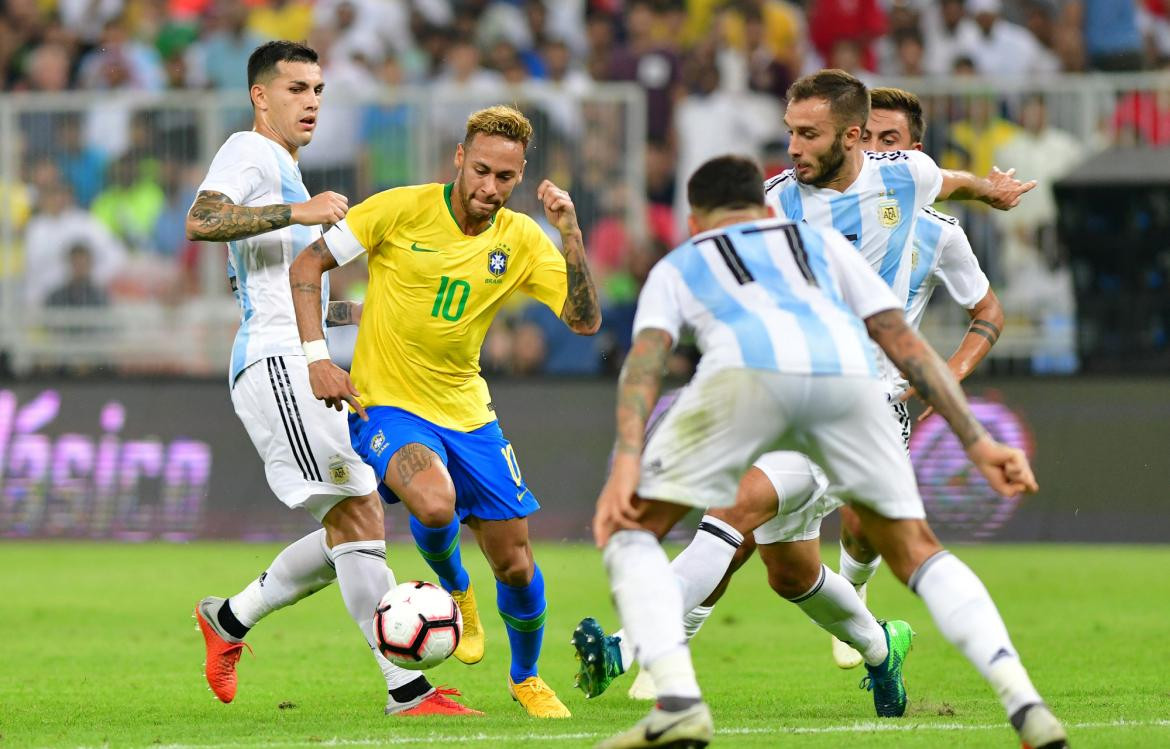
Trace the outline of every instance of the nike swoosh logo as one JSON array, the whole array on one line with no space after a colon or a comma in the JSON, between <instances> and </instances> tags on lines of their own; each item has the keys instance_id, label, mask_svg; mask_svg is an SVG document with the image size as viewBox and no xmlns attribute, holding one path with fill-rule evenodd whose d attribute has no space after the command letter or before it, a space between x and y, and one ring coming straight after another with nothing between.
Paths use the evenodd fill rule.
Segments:
<instances>
[{"instance_id":1,"label":"nike swoosh logo","mask_svg":"<svg viewBox=\"0 0 1170 749\"><path fill-rule=\"evenodd\" d=\"M428 248L422 247L412 242L411 249L416 252L421 252L436 253L440 250Z\"/></svg>"},{"instance_id":2,"label":"nike swoosh logo","mask_svg":"<svg viewBox=\"0 0 1170 749\"><path fill-rule=\"evenodd\" d=\"M653 730L647 726L645 733L645 737L648 742L654 742L660 739L666 733L674 727L684 722L689 719L690 715L684 715L663 727L659 730Z\"/></svg>"},{"instance_id":3,"label":"nike swoosh logo","mask_svg":"<svg viewBox=\"0 0 1170 749\"><path fill-rule=\"evenodd\" d=\"M516 494L516 498L518 502L522 502L524 497L529 491L526 487L524 490Z\"/></svg>"}]
</instances>

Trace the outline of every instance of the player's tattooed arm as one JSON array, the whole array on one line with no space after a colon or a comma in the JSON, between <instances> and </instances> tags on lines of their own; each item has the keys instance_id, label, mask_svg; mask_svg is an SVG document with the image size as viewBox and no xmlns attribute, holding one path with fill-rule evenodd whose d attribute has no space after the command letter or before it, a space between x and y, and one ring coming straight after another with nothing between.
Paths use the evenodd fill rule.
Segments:
<instances>
[{"instance_id":1,"label":"player's tattooed arm","mask_svg":"<svg viewBox=\"0 0 1170 749\"><path fill-rule=\"evenodd\" d=\"M960 381L973 371L995 344L999 338L1005 322L1005 317L1001 303L993 290L989 289L985 296L972 308L968 310L971 322L967 331L959 346L948 361L948 365Z\"/></svg>"},{"instance_id":2,"label":"player's tattooed arm","mask_svg":"<svg viewBox=\"0 0 1170 749\"><path fill-rule=\"evenodd\" d=\"M582 335L594 335L600 327L601 316L598 294L587 262L582 235L579 230L568 234L562 234L567 276L567 294L560 318L576 333Z\"/></svg>"},{"instance_id":3,"label":"player's tattooed arm","mask_svg":"<svg viewBox=\"0 0 1170 749\"><path fill-rule=\"evenodd\" d=\"M661 329L647 328L638 333L625 360L620 374L617 409L617 436L616 449L619 454L639 455L642 450L646 423L658 397L666 362L672 347L672 337Z\"/></svg>"},{"instance_id":4,"label":"player's tattooed arm","mask_svg":"<svg viewBox=\"0 0 1170 749\"><path fill-rule=\"evenodd\" d=\"M1000 210L1008 210L1017 206L1023 194L1033 189L1037 184L1036 180L1022 182L1014 177L1015 169L1009 169L1006 173L993 166L992 172L985 178L978 177L970 172L953 170L941 170L944 179L937 200L978 200Z\"/></svg>"},{"instance_id":5,"label":"player's tattooed arm","mask_svg":"<svg viewBox=\"0 0 1170 749\"><path fill-rule=\"evenodd\" d=\"M363 307L361 303L350 301L330 301L327 306L325 322L328 327L359 325Z\"/></svg>"},{"instance_id":6,"label":"player's tattooed arm","mask_svg":"<svg viewBox=\"0 0 1170 749\"><path fill-rule=\"evenodd\" d=\"M945 418L964 447L968 448L988 434L973 415L962 389L942 358L906 323L902 310L892 309L871 316L865 320L870 337L883 349L890 359L904 374L923 399Z\"/></svg>"},{"instance_id":7,"label":"player's tattooed arm","mask_svg":"<svg viewBox=\"0 0 1170 749\"><path fill-rule=\"evenodd\" d=\"M338 266L323 237L318 238L296 256L289 270L289 277L295 314L301 341L311 341L324 338L320 315L322 275L326 272Z\"/></svg>"},{"instance_id":8,"label":"player's tattooed arm","mask_svg":"<svg viewBox=\"0 0 1170 749\"><path fill-rule=\"evenodd\" d=\"M214 241L229 241L241 239L285 227L292 223L292 205L285 204L251 207L235 205L225 194L213 191L200 191L188 214L186 224L187 238L191 240Z\"/></svg>"}]
</instances>

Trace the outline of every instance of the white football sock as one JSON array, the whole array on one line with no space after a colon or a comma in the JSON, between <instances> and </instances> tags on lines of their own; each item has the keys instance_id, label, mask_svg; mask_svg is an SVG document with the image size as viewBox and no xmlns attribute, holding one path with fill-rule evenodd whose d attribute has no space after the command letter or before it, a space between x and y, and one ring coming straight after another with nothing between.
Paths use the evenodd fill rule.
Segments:
<instances>
[{"instance_id":1,"label":"white football sock","mask_svg":"<svg viewBox=\"0 0 1170 749\"><path fill-rule=\"evenodd\" d=\"M942 634L965 655L994 689L1009 717L1026 705L1042 701L1019 660L1004 624L987 590L979 579L965 564L948 552L942 551L927 559L911 577L908 586L924 600Z\"/></svg>"},{"instance_id":2,"label":"white football sock","mask_svg":"<svg viewBox=\"0 0 1170 749\"><path fill-rule=\"evenodd\" d=\"M418 678L419 674L396 666L381 655L377 648L372 625L377 605L391 588L393 579L386 566L386 546L384 540L367 540L339 544L333 547L331 555L337 571L337 579L343 600L351 617L359 627L382 671L389 689L400 687Z\"/></svg>"},{"instance_id":3,"label":"white football sock","mask_svg":"<svg viewBox=\"0 0 1170 749\"><path fill-rule=\"evenodd\" d=\"M719 585L743 539L742 535L728 524L716 518L705 515L701 520L692 542L670 562L670 569L678 580L685 610L684 625L685 638L689 641L697 632L713 609L700 606ZM624 631L620 630L614 634L622 639L618 645L621 651L623 670L628 671L634 663L634 649Z\"/></svg>"},{"instance_id":4,"label":"white football sock","mask_svg":"<svg viewBox=\"0 0 1170 749\"><path fill-rule=\"evenodd\" d=\"M688 642L695 636L713 611L713 606L709 607L700 605L695 607L686 613L683 620L684 632Z\"/></svg>"},{"instance_id":5,"label":"white football sock","mask_svg":"<svg viewBox=\"0 0 1170 749\"><path fill-rule=\"evenodd\" d=\"M853 588L846 579L822 565L821 577L816 584L800 597L790 600L818 625L858 651L870 666L879 666L887 659L888 647L883 629L862 603Z\"/></svg>"},{"instance_id":6,"label":"white football sock","mask_svg":"<svg viewBox=\"0 0 1170 749\"><path fill-rule=\"evenodd\" d=\"M621 530L613 534L606 546L603 558L610 580L610 586L625 636L632 644L639 663L651 671L660 696L698 698L700 694L683 633L682 620L683 612L682 597L677 578L671 573L668 559L654 535L646 531Z\"/></svg>"},{"instance_id":7,"label":"white football sock","mask_svg":"<svg viewBox=\"0 0 1170 749\"><path fill-rule=\"evenodd\" d=\"M292 604L330 584L336 577L325 541L325 530L321 528L301 538L283 549L265 572L239 593L230 597L229 606L235 617L244 625L251 628L271 612Z\"/></svg>"},{"instance_id":8,"label":"white football sock","mask_svg":"<svg viewBox=\"0 0 1170 749\"><path fill-rule=\"evenodd\" d=\"M846 579L855 589L860 589L869 581L876 572L881 563L881 555L867 563L859 562L850 555L842 543L840 549L840 575Z\"/></svg>"},{"instance_id":9,"label":"white football sock","mask_svg":"<svg viewBox=\"0 0 1170 749\"><path fill-rule=\"evenodd\" d=\"M742 543L743 536L731 526L713 517L705 515L701 520L695 535L690 544L671 561L670 568L679 581L684 611L690 611L703 603L715 590L731 565L732 559Z\"/></svg>"}]
</instances>

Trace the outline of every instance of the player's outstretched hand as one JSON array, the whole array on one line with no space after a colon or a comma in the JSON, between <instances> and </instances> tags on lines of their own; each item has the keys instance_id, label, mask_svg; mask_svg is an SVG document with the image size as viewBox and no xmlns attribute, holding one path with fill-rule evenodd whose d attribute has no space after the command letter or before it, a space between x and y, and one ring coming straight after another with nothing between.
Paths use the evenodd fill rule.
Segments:
<instances>
[{"instance_id":1,"label":"player's outstretched hand","mask_svg":"<svg viewBox=\"0 0 1170 749\"><path fill-rule=\"evenodd\" d=\"M344 403L348 403L363 420L369 420L366 411L358 399L360 395L354 386L347 372L333 364L330 360L324 359L309 364L309 378L312 390L316 398L324 401L326 405L340 411L344 408Z\"/></svg>"},{"instance_id":2,"label":"player's outstretched hand","mask_svg":"<svg viewBox=\"0 0 1170 749\"><path fill-rule=\"evenodd\" d=\"M544 179L537 189L537 196L544 208L547 220L563 234L568 234L579 229L574 205L568 192L559 188L551 180Z\"/></svg>"},{"instance_id":3,"label":"player's outstretched hand","mask_svg":"<svg viewBox=\"0 0 1170 749\"><path fill-rule=\"evenodd\" d=\"M640 457L620 453L615 459L612 471L598 499L593 522L593 531L595 542L598 548L604 548L612 534L618 530L641 528L637 521L637 512L634 505L634 499L640 475Z\"/></svg>"},{"instance_id":4,"label":"player's outstretched hand","mask_svg":"<svg viewBox=\"0 0 1170 749\"><path fill-rule=\"evenodd\" d=\"M986 177L993 187L985 198L985 202L995 208L1002 210L1008 210L1015 207L1019 202L1022 195L1035 188L1037 184L1036 180L1022 182L1014 177L1015 169L1011 168L1006 172L1001 171L998 167L993 166L992 172Z\"/></svg>"},{"instance_id":5,"label":"player's outstretched hand","mask_svg":"<svg viewBox=\"0 0 1170 749\"><path fill-rule=\"evenodd\" d=\"M293 204L291 208L291 222L295 224L312 226L325 224L332 225L342 220L348 211L348 197L335 192L327 191L313 196L310 200L300 203Z\"/></svg>"},{"instance_id":6,"label":"player's outstretched hand","mask_svg":"<svg viewBox=\"0 0 1170 749\"><path fill-rule=\"evenodd\" d=\"M1027 458L1022 450L999 443L988 436L984 436L967 448L967 454L977 468L987 479L994 490L1002 496L1009 497L1024 493L1035 493L1039 488Z\"/></svg>"}]
</instances>

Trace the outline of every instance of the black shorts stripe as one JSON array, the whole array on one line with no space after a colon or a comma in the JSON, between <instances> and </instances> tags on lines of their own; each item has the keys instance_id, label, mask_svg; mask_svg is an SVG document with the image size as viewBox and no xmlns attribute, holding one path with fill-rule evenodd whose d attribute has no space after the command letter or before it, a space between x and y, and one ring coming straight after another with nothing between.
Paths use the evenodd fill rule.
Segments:
<instances>
[{"instance_id":1,"label":"black shorts stripe","mask_svg":"<svg viewBox=\"0 0 1170 749\"><path fill-rule=\"evenodd\" d=\"M811 269L808 253L798 228L792 224L787 224L784 228L787 239L795 261L801 273L809 284L815 286L819 285Z\"/></svg>"},{"instance_id":2,"label":"black shorts stripe","mask_svg":"<svg viewBox=\"0 0 1170 749\"><path fill-rule=\"evenodd\" d=\"M741 546L742 541L736 539L725 530L713 524L703 521L698 524L697 530L709 533L730 545L733 548L737 549Z\"/></svg>"},{"instance_id":3,"label":"black shorts stripe","mask_svg":"<svg viewBox=\"0 0 1170 749\"><path fill-rule=\"evenodd\" d=\"M718 251L734 277L739 284L743 285L754 281L754 277L750 272L727 236L722 234L711 237Z\"/></svg>"},{"instance_id":4,"label":"black shorts stripe","mask_svg":"<svg viewBox=\"0 0 1170 749\"><path fill-rule=\"evenodd\" d=\"M323 482L323 478L311 449L311 444L306 434L299 408L287 369L283 357L277 357L281 374L286 387L292 407L292 412L289 416L296 416L293 425L303 441L306 456L312 473L318 482Z\"/></svg>"},{"instance_id":5,"label":"black shorts stripe","mask_svg":"<svg viewBox=\"0 0 1170 749\"><path fill-rule=\"evenodd\" d=\"M290 448L305 480L313 480L308 470L298 442L295 438L290 425L290 420L286 412L286 399L282 382L275 368L273 357L266 360L277 409L284 427Z\"/></svg>"}]
</instances>

